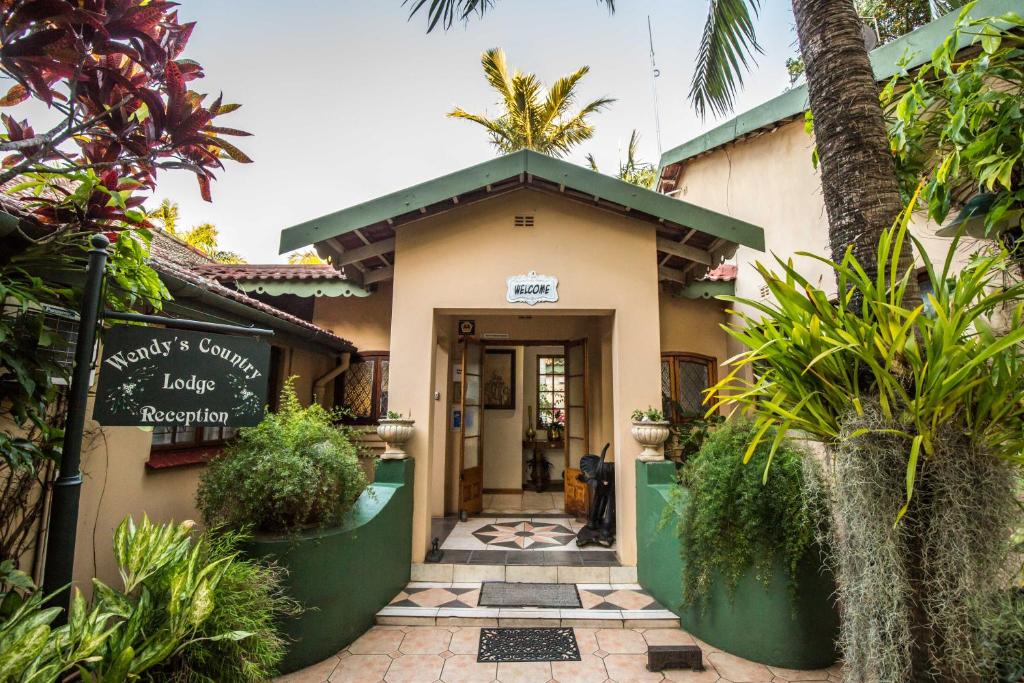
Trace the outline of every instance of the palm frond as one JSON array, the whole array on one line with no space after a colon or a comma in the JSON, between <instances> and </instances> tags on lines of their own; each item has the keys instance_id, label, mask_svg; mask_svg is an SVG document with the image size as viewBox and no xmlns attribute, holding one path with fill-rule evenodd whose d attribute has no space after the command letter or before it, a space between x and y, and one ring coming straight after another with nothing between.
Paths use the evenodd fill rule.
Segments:
<instances>
[{"instance_id":1,"label":"palm frond","mask_svg":"<svg viewBox=\"0 0 1024 683\"><path fill-rule=\"evenodd\" d=\"M402 6L410 7L409 16L410 21L421 9L427 8L427 33L431 32L439 25L446 31L450 29L456 20L467 22L474 14L481 17L494 6L497 0L403 0ZM597 4L607 6L609 13L614 13L615 9L614 0L597 0Z\"/></svg>"},{"instance_id":2,"label":"palm frond","mask_svg":"<svg viewBox=\"0 0 1024 683\"><path fill-rule=\"evenodd\" d=\"M575 97L575 89L580 80L590 71L589 66L583 66L573 73L558 79L550 86L545 103L542 109L542 118L545 125L549 125L564 115L574 103Z\"/></svg>"},{"instance_id":3,"label":"palm frond","mask_svg":"<svg viewBox=\"0 0 1024 683\"><path fill-rule=\"evenodd\" d=\"M484 70L485 78L490 86L501 95L506 108L513 107L515 100L514 76L509 71L506 57L504 51L500 48L493 48L484 52L481 58L481 64Z\"/></svg>"},{"instance_id":4,"label":"palm frond","mask_svg":"<svg viewBox=\"0 0 1024 683\"><path fill-rule=\"evenodd\" d=\"M689 98L700 116L704 118L709 110L719 116L732 111L737 90L743 84L743 72L749 70L754 52L764 52L757 41L754 23L760 9L760 0L711 0L708 16L702 36L694 75L691 84Z\"/></svg>"}]
</instances>

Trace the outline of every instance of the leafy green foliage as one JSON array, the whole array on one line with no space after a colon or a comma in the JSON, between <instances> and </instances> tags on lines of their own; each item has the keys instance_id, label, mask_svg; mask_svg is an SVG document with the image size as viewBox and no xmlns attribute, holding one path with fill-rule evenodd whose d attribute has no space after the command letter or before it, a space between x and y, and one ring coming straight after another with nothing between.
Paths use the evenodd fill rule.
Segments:
<instances>
[{"instance_id":1,"label":"leafy green foliage","mask_svg":"<svg viewBox=\"0 0 1024 683\"><path fill-rule=\"evenodd\" d=\"M993 227L1012 211L1024 208L1024 51L1024 18L1012 13L997 17L970 19L965 16L973 3L965 8L951 33L917 72L895 76L882 91L882 103L889 120L890 139L905 192L909 198L921 178L927 179L923 194L930 218L942 224L955 204L964 202L980 190L992 196L983 213L988 234L995 238ZM980 46L980 51L961 50L961 41ZM1020 227L1022 218L1018 216L1014 222Z\"/></svg>"},{"instance_id":2,"label":"leafy green foliage","mask_svg":"<svg viewBox=\"0 0 1024 683\"><path fill-rule=\"evenodd\" d=\"M158 221L167 233L222 263L246 263L238 253L221 249L219 230L213 223L205 223L194 226L187 230L178 232L178 224L180 211L177 203L165 198L157 208L145 214L148 219Z\"/></svg>"},{"instance_id":3,"label":"leafy green foliage","mask_svg":"<svg viewBox=\"0 0 1024 683\"><path fill-rule=\"evenodd\" d=\"M761 0L711 0L699 48L694 74L692 78L689 97L698 114L703 118L710 112L716 115L724 115L732 111L736 93L743 86L743 72L749 69L754 53L761 53L762 49L757 40L754 22L760 10Z\"/></svg>"},{"instance_id":4,"label":"leafy green foliage","mask_svg":"<svg viewBox=\"0 0 1024 683\"><path fill-rule=\"evenodd\" d=\"M428 20L427 33L431 32L440 24L444 30L450 29L456 20L465 22L475 14L481 17L495 4L496 0L403 0L403 6L410 6L410 19L426 7ZM597 0L598 4L604 4L610 12L614 12L614 0Z\"/></svg>"},{"instance_id":5,"label":"leafy green foliage","mask_svg":"<svg viewBox=\"0 0 1024 683\"><path fill-rule=\"evenodd\" d=\"M214 607L196 635L195 640L177 656L163 665L157 673L157 679L182 683L242 683L264 681L273 677L277 665L285 655L287 644L275 626L279 619L298 615L302 610L296 602L285 594L283 588L284 570L276 564L267 565L238 555L239 548L246 540L244 533L228 530L215 530L207 535L202 562L212 565L224 558L232 558L213 592ZM218 633L251 633L243 639L216 638Z\"/></svg>"},{"instance_id":6,"label":"leafy green foliage","mask_svg":"<svg viewBox=\"0 0 1024 683\"><path fill-rule=\"evenodd\" d=\"M237 440L202 473L196 500L207 525L231 528L252 527L255 531L290 532L305 528L338 525L367 484L350 432L334 424L336 416L317 404L303 407L296 396L292 377L282 391L279 412L267 414L259 426L241 429Z\"/></svg>"},{"instance_id":7,"label":"leafy green foliage","mask_svg":"<svg viewBox=\"0 0 1024 683\"><path fill-rule=\"evenodd\" d=\"M546 92L535 74L525 73L516 70L510 73L503 49L493 48L483 53L481 61L487 81L498 94L503 113L495 118L470 113L458 107L448 114L449 117L463 119L479 124L487 130L491 143L503 154L528 149L561 158L573 147L594 136L594 126L588 122L588 117L604 109L615 100L603 97L590 102L572 114L571 109L575 103L577 86L590 69L586 65L572 73L555 81Z\"/></svg>"},{"instance_id":8,"label":"leafy green foliage","mask_svg":"<svg viewBox=\"0 0 1024 683\"><path fill-rule=\"evenodd\" d=\"M933 17L930 5L935 4L936 18L966 4L965 0L856 0L855 4L859 16L872 19L882 43L887 43L908 33L919 27L932 21Z\"/></svg>"},{"instance_id":9,"label":"leafy green foliage","mask_svg":"<svg viewBox=\"0 0 1024 683\"><path fill-rule=\"evenodd\" d=\"M651 422L661 422L665 421L665 416L660 410L649 406L646 410L641 409L637 409L632 412L631 416L632 422L640 422L644 421Z\"/></svg>"},{"instance_id":10,"label":"leafy green foliage","mask_svg":"<svg viewBox=\"0 0 1024 683\"><path fill-rule=\"evenodd\" d=\"M691 457L700 451L704 443L717 427L723 423L725 418L720 415L711 415L706 418L695 418L671 426L671 441L680 461L685 462Z\"/></svg>"},{"instance_id":11,"label":"leafy green foliage","mask_svg":"<svg viewBox=\"0 0 1024 683\"><path fill-rule=\"evenodd\" d=\"M277 638L270 621L217 619L219 599L227 599L221 584L229 575L244 576L247 569L239 569L233 547L221 545L210 546L206 537L192 540L193 523L154 525L144 516L139 524L126 517L115 533L114 551L123 581L123 590L115 590L94 578L94 596L90 605L76 589L65 626L52 626L61 609L44 607L45 597L7 568L3 569L4 593L0 595L0 681L21 683L51 681L70 676L94 683L133 680L176 657L187 656L193 647L209 648L212 643L240 643L253 637L254 633L233 626L250 623L263 631L255 635L260 640ZM215 668L202 672L212 681ZM229 669L231 662L220 662L221 669ZM258 609L272 609L276 601Z\"/></svg>"},{"instance_id":12,"label":"leafy green foliage","mask_svg":"<svg viewBox=\"0 0 1024 683\"><path fill-rule=\"evenodd\" d=\"M620 162L617 177L621 180L649 189L653 188L657 180L657 169L655 165L649 162L640 161L638 157L638 146L640 137L636 129L632 129L627 149L626 159ZM586 158L591 169L596 172L600 172L595 159L592 154L588 154Z\"/></svg>"},{"instance_id":13,"label":"leafy green foliage","mask_svg":"<svg viewBox=\"0 0 1024 683\"><path fill-rule=\"evenodd\" d=\"M774 469L768 481L762 483L761 472L769 457L769 443L761 441L752 454L753 467L746 464L741 456L748 449L757 432L752 422L734 419L716 429L705 441L700 452L680 470L679 487L674 492L672 500L681 518L679 527L684 564L683 595L685 604L706 607L711 586L720 576L732 595L741 578L750 570L767 587L774 574L776 561L780 556L787 570L791 591L795 597L798 565L808 557L816 537L816 530L825 515L822 499L807 499L804 493L804 468L813 464L811 457L784 439L774 456Z\"/></svg>"},{"instance_id":14,"label":"leafy green foliage","mask_svg":"<svg viewBox=\"0 0 1024 683\"><path fill-rule=\"evenodd\" d=\"M1024 462L1024 328L1024 305L1013 305L1024 296L1024 283L1002 288L993 286L1003 258L1000 254L981 257L954 273L955 242L941 271L936 271L920 244L917 249L925 264L934 293L928 295L929 315L922 304L911 307L903 302L912 271L897 277L898 258L917 195L897 224L881 235L877 251L878 277L869 278L849 250L840 263L803 253L834 268L838 276L839 302L798 273L792 262L777 259L781 274L756 264L774 299L770 302L722 296L746 306L735 313L743 323L725 329L749 350L728 361L733 370L711 390L714 407L728 404L755 409L757 431L744 457L748 461L766 437L773 443L764 472L789 429L798 429L827 444L862 435L860 431L843 437L840 422L851 408L862 415L864 397L875 397L886 420L900 426L884 430L906 441L906 500L910 502L917 473L934 451L933 436L942 424L959 419L970 438L997 457L1018 463ZM990 320L1013 306L1011 332L1001 336L993 330ZM757 367L754 379L746 379L740 373L747 366ZM852 307L855 294L861 305Z\"/></svg>"}]
</instances>

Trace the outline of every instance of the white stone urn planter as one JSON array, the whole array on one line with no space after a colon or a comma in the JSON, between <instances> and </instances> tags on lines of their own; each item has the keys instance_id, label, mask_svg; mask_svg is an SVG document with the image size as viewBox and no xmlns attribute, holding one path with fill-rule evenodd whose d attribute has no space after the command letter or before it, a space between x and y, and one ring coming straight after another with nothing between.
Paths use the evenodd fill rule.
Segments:
<instances>
[{"instance_id":1,"label":"white stone urn planter","mask_svg":"<svg viewBox=\"0 0 1024 683\"><path fill-rule=\"evenodd\" d=\"M405 418L379 419L377 430L377 434L386 443L386 450L381 454L381 459L407 459L409 456L404 447L414 433L414 420Z\"/></svg>"},{"instance_id":2,"label":"white stone urn planter","mask_svg":"<svg viewBox=\"0 0 1024 683\"><path fill-rule=\"evenodd\" d=\"M664 452L663 445L670 435L670 423L666 421L644 421L633 421L631 432L634 439L643 446L643 450L637 458L642 461L647 462L664 460Z\"/></svg>"}]
</instances>

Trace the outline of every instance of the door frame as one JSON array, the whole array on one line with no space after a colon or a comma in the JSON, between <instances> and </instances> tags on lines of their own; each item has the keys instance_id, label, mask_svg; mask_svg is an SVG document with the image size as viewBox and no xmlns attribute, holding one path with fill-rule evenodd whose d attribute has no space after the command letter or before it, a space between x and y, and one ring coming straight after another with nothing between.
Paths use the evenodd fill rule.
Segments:
<instances>
[{"instance_id":1,"label":"door frame","mask_svg":"<svg viewBox=\"0 0 1024 683\"><path fill-rule=\"evenodd\" d=\"M474 337L465 337L460 339L460 415L458 462L458 511L473 514L479 513L482 509L483 487L483 459L484 418L483 383L483 365L486 346ZM479 364L477 408L477 434L468 438L477 438L477 465L473 468L479 472L479 492L480 510L475 504L472 509L467 509L464 495L465 485L464 480L465 466L467 413L466 409L467 389L467 360L471 344L478 346L480 355Z\"/></svg>"},{"instance_id":2,"label":"door frame","mask_svg":"<svg viewBox=\"0 0 1024 683\"><path fill-rule=\"evenodd\" d=\"M586 427L585 438L588 447L590 440L590 380L589 337L583 337L576 339L539 339L533 338L483 339L471 338L483 345L485 351L487 346L508 347L557 346L563 347L563 354L566 354L566 347L575 342L583 342L584 356L584 372L583 376L586 408L585 423ZM570 454L568 448L568 434L566 430L563 468L565 472L563 482L563 491L571 484L567 481L570 462ZM523 405L530 405L533 397L524 396ZM527 364L523 362L524 381L525 385L525 374L528 370ZM566 396L566 409L568 412L568 390ZM460 337L460 345L464 343L465 338ZM460 467L461 465L461 451L460 453ZM568 383L568 372L566 378Z\"/></svg>"}]
</instances>

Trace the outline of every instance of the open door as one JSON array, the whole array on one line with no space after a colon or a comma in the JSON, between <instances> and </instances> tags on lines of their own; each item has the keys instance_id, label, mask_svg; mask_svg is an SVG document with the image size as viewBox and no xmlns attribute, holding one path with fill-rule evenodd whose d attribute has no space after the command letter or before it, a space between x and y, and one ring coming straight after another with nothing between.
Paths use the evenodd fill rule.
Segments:
<instances>
[{"instance_id":1,"label":"open door","mask_svg":"<svg viewBox=\"0 0 1024 683\"><path fill-rule=\"evenodd\" d=\"M462 343L460 404L461 414L459 459L459 510L471 514L481 513L483 500L482 441L483 424L482 403L482 376L483 344L466 338Z\"/></svg>"},{"instance_id":2,"label":"open door","mask_svg":"<svg viewBox=\"0 0 1024 683\"><path fill-rule=\"evenodd\" d=\"M589 373L587 347L586 339L570 340L565 345L566 400L564 449L565 455L564 486L565 513L580 516L587 514L587 486L578 480L580 458L590 452L588 399L589 393L588 379Z\"/></svg>"}]
</instances>

